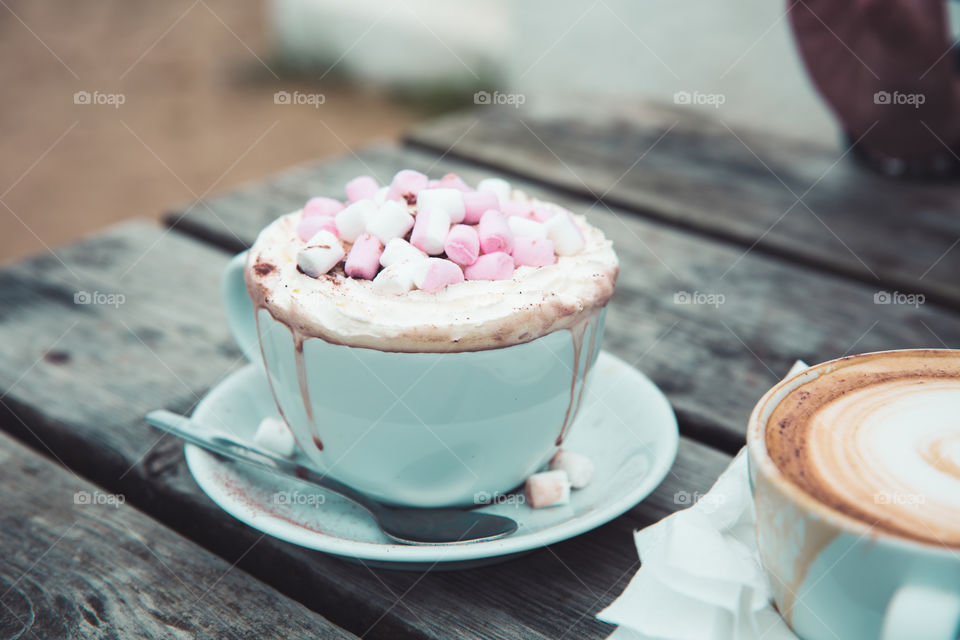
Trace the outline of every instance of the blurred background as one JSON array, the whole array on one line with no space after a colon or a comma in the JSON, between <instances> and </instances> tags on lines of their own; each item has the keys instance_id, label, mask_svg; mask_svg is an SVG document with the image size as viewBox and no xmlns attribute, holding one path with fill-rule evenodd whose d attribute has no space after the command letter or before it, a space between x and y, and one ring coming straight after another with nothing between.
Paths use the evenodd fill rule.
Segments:
<instances>
[{"instance_id":1,"label":"blurred background","mask_svg":"<svg viewBox=\"0 0 960 640\"><path fill-rule=\"evenodd\" d=\"M669 2L610 0L582 3L491 0L444 3L434 0L261 0L256 2L109 0L95 2L0 0L0 84L4 89L0 115L4 136L0 157L0 260L7 261L64 243L116 221L133 216L158 218L168 208L302 162L344 153L377 139L395 139L410 125L441 112L472 107L476 90L520 92L528 104L582 94L675 101L676 93L693 90L723 96L723 104L689 104L720 116L729 124L774 130L782 134L838 145L838 129L807 79L793 41L783 3L758 0Z\"/></svg>"}]
</instances>

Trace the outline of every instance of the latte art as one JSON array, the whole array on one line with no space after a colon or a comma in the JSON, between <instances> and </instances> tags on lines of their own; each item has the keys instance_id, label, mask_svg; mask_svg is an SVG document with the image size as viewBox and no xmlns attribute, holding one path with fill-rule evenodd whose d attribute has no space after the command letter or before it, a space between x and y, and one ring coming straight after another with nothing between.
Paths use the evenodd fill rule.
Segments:
<instances>
[{"instance_id":1,"label":"latte art","mask_svg":"<svg viewBox=\"0 0 960 640\"><path fill-rule=\"evenodd\" d=\"M776 464L791 481L823 504L885 532L933 544L960 547L960 359L955 353L930 351L927 356L880 354L831 373L826 373L792 391L772 412L765 436L767 448Z\"/></svg>"}]
</instances>

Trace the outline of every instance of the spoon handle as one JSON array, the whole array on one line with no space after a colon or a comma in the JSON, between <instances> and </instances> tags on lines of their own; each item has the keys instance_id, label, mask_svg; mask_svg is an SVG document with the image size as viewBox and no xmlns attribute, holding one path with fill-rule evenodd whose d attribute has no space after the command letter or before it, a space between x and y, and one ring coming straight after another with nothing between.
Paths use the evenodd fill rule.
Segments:
<instances>
[{"instance_id":1,"label":"spoon handle","mask_svg":"<svg viewBox=\"0 0 960 640\"><path fill-rule=\"evenodd\" d=\"M147 414L145 418L148 423L187 442L232 460L268 471L281 476L323 488L355 502L375 515L383 508L380 504L348 486L333 479L326 475L293 461L250 446L214 432L187 417L165 410L155 410Z\"/></svg>"}]
</instances>

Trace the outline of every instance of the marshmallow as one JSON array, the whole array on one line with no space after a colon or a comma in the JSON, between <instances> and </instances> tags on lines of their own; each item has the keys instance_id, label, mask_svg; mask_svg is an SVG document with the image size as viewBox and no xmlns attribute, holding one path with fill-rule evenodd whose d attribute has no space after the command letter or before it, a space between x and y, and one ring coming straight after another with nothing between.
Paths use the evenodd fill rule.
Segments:
<instances>
[{"instance_id":1,"label":"marshmallow","mask_svg":"<svg viewBox=\"0 0 960 640\"><path fill-rule=\"evenodd\" d=\"M351 277L372 280L380 267L379 261L384 246L377 237L369 233L364 233L355 241L350 251L345 264L345 273Z\"/></svg>"},{"instance_id":2,"label":"marshmallow","mask_svg":"<svg viewBox=\"0 0 960 640\"><path fill-rule=\"evenodd\" d=\"M382 294L403 294L415 288L414 277L428 267L426 258L422 257L411 259L405 259L394 262L382 270L373 280L373 288Z\"/></svg>"},{"instance_id":3,"label":"marshmallow","mask_svg":"<svg viewBox=\"0 0 960 640\"><path fill-rule=\"evenodd\" d=\"M448 259L461 266L470 266L477 260L480 249L479 237L475 227L460 224L452 227L449 231L444 244L444 250Z\"/></svg>"},{"instance_id":4,"label":"marshmallow","mask_svg":"<svg viewBox=\"0 0 960 640\"><path fill-rule=\"evenodd\" d=\"M565 471L569 479L571 486L575 489L581 489L588 485L592 478L594 471L594 464L588 457L568 450L560 449L554 454L549 463L549 470L561 470Z\"/></svg>"},{"instance_id":5,"label":"marshmallow","mask_svg":"<svg viewBox=\"0 0 960 640\"><path fill-rule=\"evenodd\" d=\"M375 179L369 176L360 176L348 182L345 187L347 197L350 202L355 202L366 199L372 199L379 188Z\"/></svg>"},{"instance_id":6,"label":"marshmallow","mask_svg":"<svg viewBox=\"0 0 960 640\"><path fill-rule=\"evenodd\" d=\"M505 180L497 178L489 178L480 181L477 186L477 191L490 191L496 195L501 206L510 200L512 189L510 183Z\"/></svg>"},{"instance_id":7,"label":"marshmallow","mask_svg":"<svg viewBox=\"0 0 960 640\"><path fill-rule=\"evenodd\" d=\"M388 200L381 205L375 214L366 220L366 231L374 235L385 244L395 238L402 238L411 230L414 224L414 218L408 212L406 205L396 201Z\"/></svg>"},{"instance_id":8,"label":"marshmallow","mask_svg":"<svg viewBox=\"0 0 960 640\"><path fill-rule=\"evenodd\" d=\"M438 255L444 251L444 243L450 228L451 219L447 211L441 208L425 207L418 205L418 212L410 238L410 243L414 246L431 255ZM428 190L419 192L423 195L432 192ZM433 190L437 192L442 190Z\"/></svg>"},{"instance_id":9,"label":"marshmallow","mask_svg":"<svg viewBox=\"0 0 960 640\"><path fill-rule=\"evenodd\" d=\"M517 266L525 266L540 267L550 265L555 263L556 259L554 252L553 242L546 238L537 238L526 236L515 236L512 255L514 261Z\"/></svg>"},{"instance_id":10,"label":"marshmallow","mask_svg":"<svg viewBox=\"0 0 960 640\"><path fill-rule=\"evenodd\" d=\"M417 202L418 210L429 209L442 209L446 211L452 223L457 224L462 222L465 214L464 197L463 193L457 189L453 188L436 188L421 190L417 195Z\"/></svg>"},{"instance_id":11,"label":"marshmallow","mask_svg":"<svg viewBox=\"0 0 960 640\"><path fill-rule=\"evenodd\" d=\"M256 445L267 451L286 457L290 457L294 454L296 447L295 439L290 429L282 419L268 416L261 421L255 433L253 440Z\"/></svg>"},{"instance_id":12,"label":"marshmallow","mask_svg":"<svg viewBox=\"0 0 960 640\"><path fill-rule=\"evenodd\" d=\"M349 242L354 242L366 229L367 221L373 218L379 208L372 200L364 199L352 203L336 215L336 224L340 237Z\"/></svg>"},{"instance_id":13,"label":"marshmallow","mask_svg":"<svg viewBox=\"0 0 960 640\"><path fill-rule=\"evenodd\" d=\"M508 253L512 250L513 242L513 235L506 220L500 212L495 210L488 210L482 216L478 228L481 247L484 253L490 253L502 251Z\"/></svg>"},{"instance_id":14,"label":"marshmallow","mask_svg":"<svg viewBox=\"0 0 960 640\"><path fill-rule=\"evenodd\" d=\"M492 252L479 256L477 260L471 265L464 269L464 275L467 280L506 280L512 278L514 270L514 260L509 254L502 252Z\"/></svg>"},{"instance_id":15,"label":"marshmallow","mask_svg":"<svg viewBox=\"0 0 960 640\"><path fill-rule=\"evenodd\" d=\"M316 197L310 199L305 205L302 212L303 219L315 216L334 216L346 206L339 201L331 198L321 197Z\"/></svg>"},{"instance_id":16,"label":"marshmallow","mask_svg":"<svg viewBox=\"0 0 960 640\"><path fill-rule=\"evenodd\" d=\"M566 472L562 470L553 470L534 474L528 477L525 486L525 492L527 503L533 508L538 508L565 505L569 503L571 485Z\"/></svg>"},{"instance_id":17,"label":"marshmallow","mask_svg":"<svg viewBox=\"0 0 960 640\"><path fill-rule=\"evenodd\" d=\"M534 219L534 208L532 204L526 202L514 200L510 200L503 204L501 208L502 213L509 218L514 216L522 218Z\"/></svg>"},{"instance_id":18,"label":"marshmallow","mask_svg":"<svg viewBox=\"0 0 960 640\"><path fill-rule=\"evenodd\" d=\"M307 242L307 246L298 252L297 259L297 266L307 275L315 278L326 273L342 260L345 254L339 239L332 233L326 230L321 230Z\"/></svg>"},{"instance_id":19,"label":"marshmallow","mask_svg":"<svg viewBox=\"0 0 960 640\"><path fill-rule=\"evenodd\" d=\"M428 178L425 174L412 170L400 170L394 177L390 186L390 194L403 199L409 202L414 198L418 192L426 188L428 183Z\"/></svg>"},{"instance_id":20,"label":"marshmallow","mask_svg":"<svg viewBox=\"0 0 960 640\"><path fill-rule=\"evenodd\" d=\"M492 209L499 209L499 201L495 193L488 191L472 191L463 193L463 197L465 208L465 214L463 222L469 224L477 224L485 211Z\"/></svg>"},{"instance_id":21,"label":"marshmallow","mask_svg":"<svg viewBox=\"0 0 960 640\"><path fill-rule=\"evenodd\" d=\"M297 225L297 233L301 240L305 242L309 241L319 230L327 230L335 235L339 235L336 225L335 218L331 216L314 216L310 217L303 217Z\"/></svg>"},{"instance_id":22,"label":"marshmallow","mask_svg":"<svg viewBox=\"0 0 960 640\"><path fill-rule=\"evenodd\" d=\"M547 238L547 230L544 224L524 217L513 216L507 218L507 223L514 236L524 236L540 238Z\"/></svg>"},{"instance_id":23,"label":"marshmallow","mask_svg":"<svg viewBox=\"0 0 960 640\"><path fill-rule=\"evenodd\" d=\"M440 186L446 188L451 188L456 189L462 192L466 192L471 190L469 186L457 175L453 173L449 173L444 175L439 182Z\"/></svg>"},{"instance_id":24,"label":"marshmallow","mask_svg":"<svg viewBox=\"0 0 960 640\"><path fill-rule=\"evenodd\" d=\"M406 260L413 260L427 257L426 253L418 249L402 238L395 238L388 241L380 257L380 263L383 267L388 268L394 264Z\"/></svg>"},{"instance_id":25,"label":"marshmallow","mask_svg":"<svg viewBox=\"0 0 960 640\"><path fill-rule=\"evenodd\" d=\"M459 266L448 260L437 258L428 258L423 266L419 263L415 263L414 282L417 288L430 293L440 290L451 284L456 284L464 281L464 274Z\"/></svg>"},{"instance_id":26,"label":"marshmallow","mask_svg":"<svg viewBox=\"0 0 960 640\"><path fill-rule=\"evenodd\" d=\"M552 240L557 255L566 256L576 254L585 247L585 239L581 230L570 213L566 211L562 211L545 222L547 237Z\"/></svg>"},{"instance_id":27,"label":"marshmallow","mask_svg":"<svg viewBox=\"0 0 960 640\"><path fill-rule=\"evenodd\" d=\"M388 201L400 201L404 199L401 196L394 194L389 186L385 186L380 188L371 198L377 206L381 205Z\"/></svg>"}]
</instances>

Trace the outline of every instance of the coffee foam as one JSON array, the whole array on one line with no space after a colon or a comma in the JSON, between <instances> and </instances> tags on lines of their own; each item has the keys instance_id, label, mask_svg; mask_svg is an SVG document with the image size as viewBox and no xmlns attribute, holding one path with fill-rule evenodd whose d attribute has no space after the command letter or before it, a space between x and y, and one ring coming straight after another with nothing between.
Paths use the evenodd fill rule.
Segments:
<instances>
[{"instance_id":1,"label":"coffee foam","mask_svg":"<svg viewBox=\"0 0 960 640\"><path fill-rule=\"evenodd\" d=\"M527 342L552 332L573 327L605 305L613 293L619 264L610 242L582 216L573 216L587 240L584 249L575 255L559 257L554 265L516 268L512 279L496 281L466 281L433 293L415 290L395 296L376 291L370 281L346 277L339 266L320 278L312 278L297 270L296 255L303 244L296 234L299 211L277 219L262 231L249 253L245 273L247 288L256 307L267 309L273 317L294 329L299 335L319 337L330 342L390 351L425 352L448 352L492 349ZM530 202L549 207L554 206L534 200ZM521 193L513 197L526 199Z\"/></svg>"},{"instance_id":2,"label":"coffee foam","mask_svg":"<svg viewBox=\"0 0 960 640\"><path fill-rule=\"evenodd\" d=\"M960 352L930 351L923 355L875 354L858 363L824 374L791 391L772 412L765 433L766 447L777 467L795 484L825 505L883 531L927 543L960 547Z\"/></svg>"}]
</instances>

